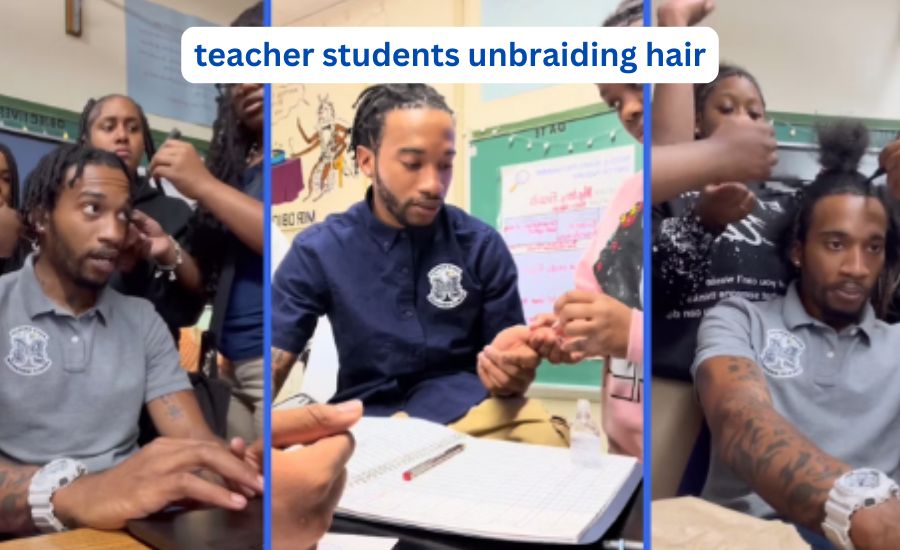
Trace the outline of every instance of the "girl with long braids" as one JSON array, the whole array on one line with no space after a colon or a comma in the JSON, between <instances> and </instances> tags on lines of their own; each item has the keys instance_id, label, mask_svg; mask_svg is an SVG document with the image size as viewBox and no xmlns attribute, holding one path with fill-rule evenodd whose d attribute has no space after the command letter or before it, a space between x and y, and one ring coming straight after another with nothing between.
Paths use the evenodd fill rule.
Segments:
<instances>
[{"instance_id":1,"label":"girl with long braids","mask_svg":"<svg viewBox=\"0 0 900 550\"><path fill-rule=\"evenodd\" d=\"M263 266L264 234L262 143L264 114L263 105L263 86L259 84L219 85L218 110L207 160L205 164L191 143L169 138L157 151L149 167L150 176L166 178L184 195L196 201L198 206L189 225L186 247L196 260L202 273L204 290L213 303L213 315L210 328L218 350L231 367L224 372L233 381L233 406L239 406L253 414L253 424L242 426L232 423L231 432L250 442L262 433L263 406ZM262 26L263 4L259 3L244 11L231 26ZM230 423L239 416L229 413Z\"/></svg>"}]
</instances>

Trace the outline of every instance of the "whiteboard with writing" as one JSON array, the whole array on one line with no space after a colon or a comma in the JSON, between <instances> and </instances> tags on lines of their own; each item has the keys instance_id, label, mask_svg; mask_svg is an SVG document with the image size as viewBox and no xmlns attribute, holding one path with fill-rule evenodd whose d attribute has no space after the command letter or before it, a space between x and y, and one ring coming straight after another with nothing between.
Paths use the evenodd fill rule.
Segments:
<instances>
[{"instance_id":1,"label":"whiteboard with writing","mask_svg":"<svg viewBox=\"0 0 900 550\"><path fill-rule=\"evenodd\" d=\"M519 273L519 287L526 319L530 320L540 313L552 312L553 304L560 295L574 288L575 267L590 243L600 219L622 181L634 173L635 149L633 145L619 147L506 166L501 169L501 196L500 217L497 226L512 254Z\"/></svg>"}]
</instances>

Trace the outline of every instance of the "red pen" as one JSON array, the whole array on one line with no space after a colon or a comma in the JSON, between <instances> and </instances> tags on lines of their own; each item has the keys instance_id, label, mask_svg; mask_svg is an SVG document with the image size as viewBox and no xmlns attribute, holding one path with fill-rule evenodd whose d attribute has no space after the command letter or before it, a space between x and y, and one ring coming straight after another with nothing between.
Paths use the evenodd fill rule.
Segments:
<instances>
[{"instance_id":1,"label":"red pen","mask_svg":"<svg viewBox=\"0 0 900 550\"><path fill-rule=\"evenodd\" d=\"M463 451L465 447L464 443L460 443L451 447L439 455L429 459L408 470L403 472L402 476L405 481L410 481L459 453Z\"/></svg>"}]
</instances>

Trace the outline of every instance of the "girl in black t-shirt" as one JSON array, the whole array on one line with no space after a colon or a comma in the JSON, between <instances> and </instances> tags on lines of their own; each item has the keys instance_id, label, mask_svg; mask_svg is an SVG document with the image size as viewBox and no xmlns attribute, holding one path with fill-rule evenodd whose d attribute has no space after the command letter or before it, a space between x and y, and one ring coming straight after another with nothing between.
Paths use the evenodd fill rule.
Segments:
<instances>
[{"instance_id":1,"label":"girl in black t-shirt","mask_svg":"<svg viewBox=\"0 0 900 550\"><path fill-rule=\"evenodd\" d=\"M752 300L762 300L785 293L791 274L780 253L781 236L792 215L795 189L786 185L736 182L707 185L699 192L686 193L654 208L653 289L653 370L655 375L687 379L696 344L696 333L704 312L726 296L740 295ZM701 139L709 137L728 118L747 118L764 124L765 102L759 83L748 71L734 65L722 65L718 76L712 83L695 86L695 137Z\"/></svg>"},{"instance_id":2,"label":"girl in black t-shirt","mask_svg":"<svg viewBox=\"0 0 900 550\"><path fill-rule=\"evenodd\" d=\"M80 142L116 154L137 179L138 183L132 202L134 213L125 247L120 254L119 269L110 282L111 286L124 294L143 297L152 302L177 342L180 328L193 325L199 316L204 300L201 290L201 278L196 263L188 252L182 249L192 211L189 205L182 199L166 195L159 183L138 174L138 168L146 155L148 161L155 155L156 149L143 109L130 97L118 94L111 94L95 99L90 99L83 109L80 126Z\"/></svg>"}]
</instances>

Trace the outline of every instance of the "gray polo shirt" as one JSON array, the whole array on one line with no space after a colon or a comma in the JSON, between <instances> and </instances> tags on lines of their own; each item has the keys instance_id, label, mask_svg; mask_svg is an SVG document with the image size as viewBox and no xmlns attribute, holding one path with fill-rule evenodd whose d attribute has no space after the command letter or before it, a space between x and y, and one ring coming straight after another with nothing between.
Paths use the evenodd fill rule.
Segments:
<instances>
[{"instance_id":1,"label":"gray polo shirt","mask_svg":"<svg viewBox=\"0 0 900 550\"><path fill-rule=\"evenodd\" d=\"M796 284L792 284L785 296L763 302L752 302L739 298L725 299L708 312L699 329L697 356L691 370L693 376L701 362L716 356L739 356L753 360L764 373L776 410L823 451L855 467L875 467L900 482L900 325L889 325L875 318L874 311L868 305L860 324L847 327L839 332L810 316L800 301ZM722 462L713 450L707 481L701 496L724 506L759 517L774 515L774 511Z\"/></svg>"},{"instance_id":2,"label":"gray polo shirt","mask_svg":"<svg viewBox=\"0 0 900 550\"><path fill-rule=\"evenodd\" d=\"M0 453L21 463L41 465L61 456L82 460L90 471L100 471L119 463L137 450L138 422L142 405L160 396L191 388L187 375L179 366L179 357L169 332L150 302L139 298L125 296L108 287L102 291L95 307L77 317L54 303L44 294L34 273L33 257L28 257L22 270L0 276Z\"/></svg>"}]
</instances>

